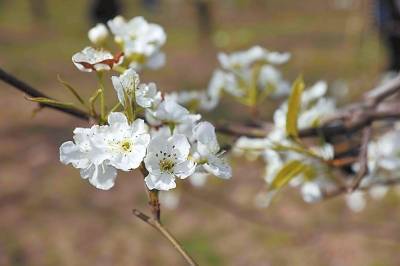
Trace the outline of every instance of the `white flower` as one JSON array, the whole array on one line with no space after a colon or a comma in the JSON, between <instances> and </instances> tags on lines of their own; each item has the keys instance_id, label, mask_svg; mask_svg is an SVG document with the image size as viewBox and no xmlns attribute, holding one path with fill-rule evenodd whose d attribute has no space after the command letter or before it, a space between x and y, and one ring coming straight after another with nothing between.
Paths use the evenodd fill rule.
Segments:
<instances>
[{"instance_id":1,"label":"white flower","mask_svg":"<svg viewBox=\"0 0 400 266\"><path fill-rule=\"evenodd\" d=\"M264 179L269 184L271 184L282 167L284 165L283 160L279 154L279 153L271 149L266 149L263 154L264 159L266 163L266 167Z\"/></svg>"},{"instance_id":2,"label":"white flower","mask_svg":"<svg viewBox=\"0 0 400 266\"><path fill-rule=\"evenodd\" d=\"M318 184L314 182L307 182L303 184L301 188L301 193L303 198L305 202L310 203L312 203L320 201L322 197L322 193L320 188Z\"/></svg>"},{"instance_id":3,"label":"white flower","mask_svg":"<svg viewBox=\"0 0 400 266\"><path fill-rule=\"evenodd\" d=\"M60 161L65 164L71 164L76 168L80 169L82 178L88 179L91 184L100 189L107 190L114 186L115 181L117 174L117 169L127 171L137 168L143 160L150 137L148 133L143 120L138 119L129 125L125 115L121 113L111 113L108 118L109 125L101 126L96 125L90 128L78 128L74 130L74 142L70 141L63 143L60 148Z\"/></svg>"},{"instance_id":4,"label":"white flower","mask_svg":"<svg viewBox=\"0 0 400 266\"><path fill-rule=\"evenodd\" d=\"M162 206L172 210L177 208L179 204L180 200L180 194L174 191L161 191L159 194L159 199Z\"/></svg>"},{"instance_id":5,"label":"white flower","mask_svg":"<svg viewBox=\"0 0 400 266\"><path fill-rule=\"evenodd\" d=\"M277 97L288 95L290 91L290 87L289 83L284 80L283 80L281 72L272 66L270 65L266 65L261 68L260 72L259 81L259 86L263 89L261 90L271 89L268 87L272 87L272 91L271 92L272 96Z\"/></svg>"},{"instance_id":6,"label":"white flower","mask_svg":"<svg viewBox=\"0 0 400 266\"><path fill-rule=\"evenodd\" d=\"M91 28L88 33L88 37L91 42L96 45L100 45L101 44L106 40L108 36L108 32L107 28L104 24L100 23L98 23L95 27Z\"/></svg>"},{"instance_id":7,"label":"white flower","mask_svg":"<svg viewBox=\"0 0 400 266\"><path fill-rule=\"evenodd\" d=\"M129 67L132 68L136 69L138 71L142 70L145 67L155 70L160 68L164 66L166 61L166 57L164 52L158 52L148 57L140 56L133 57L130 63L129 62Z\"/></svg>"},{"instance_id":8,"label":"white flower","mask_svg":"<svg viewBox=\"0 0 400 266\"><path fill-rule=\"evenodd\" d=\"M122 61L122 54L117 54L119 55L114 56L109 52L104 50L100 50L90 47L85 47L82 51L77 53L72 56L72 60L75 66L81 71L87 72L98 71L111 70L114 65L119 65Z\"/></svg>"},{"instance_id":9,"label":"white flower","mask_svg":"<svg viewBox=\"0 0 400 266\"><path fill-rule=\"evenodd\" d=\"M163 29L160 25L149 23L142 17L136 17L126 22L122 16L117 16L112 20L108 21L108 25L111 31L115 36L115 40L123 45L125 53L130 63L130 66L138 70L144 65L150 68L158 68L165 64L165 55L159 51L161 47L166 42L166 35Z\"/></svg>"},{"instance_id":10,"label":"white flower","mask_svg":"<svg viewBox=\"0 0 400 266\"><path fill-rule=\"evenodd\" d=\"M108 121L109 126L107 132L104 137L107 152L109 159L109 164L120 170L127 171L138 168L146 153L146 149L150 141L150 136L147 132L147 129L143 120L141 119L137 119L131 124L129 124L127 118L123 113L116 112L109 114Z\"/></svg>"},{"instance_id":11,"label":"white flower","mask_svg":"<svg viewBox=\"0 0 400 266\"><path fill-rule=\"evenodd\" d=\"M152 107L154 103L161 99L161 93L157 91L157 88L155 83L150 83L148 84L140 84L137 89L136 92L135 97L136 95L136 101L138 105L144 108L148 108Z\"/></svg>"},{"instance_id":12,"label":"white flower","mask_svg":"<svg viewBox=\"0 0 400 266\"><path fill-rule=\"evenodd\" d=\"M202 95L200 102L200 109L207 111L214 109L218 104L219 102L221 93L225 84L225 77L224 72L220 71L221 70L218 70L214 71L211 79L209 82L206 93Z\"/></svg>"},{"instance_id":13,"label":"white flower","mask_svg":"<svg viewBox=\"0 0 400 266\"><path fill-rule=\"evenodd\" d=\"M230 166L226 163L224 159L219 157L223 154L219 154L220 148L216 137L215 130L214 126L208 122L201 122L193 128L193 136L196 141L196 156L203 167L206 171L216 176L226 179L232 177L232 170Z\"/></svg>"},{"instance_id":14,"label":"white flower","mask_svg":"<svg viewBox=\"0 0 400 266\"><path fill-rule=\"evenodd\" d=\"M107 190L113 187L115 179L117 175L117 170L108 164L107 160L107 156L102 150L102 143L103 145L102 137L98 137L105 128L96 125L90 128L76 128L74 131L74 142L70 141L63 143L60 148L60 161L65 164L71 164L76 168L80 169L80 171L82 178L87 179L94 186L99 189Z\"/></svg>"},{"instance_id":15,"label":"white flower","mask_svg":"<svg viewBox=\"0 0 400 266\"><path fill-rule=\"evenodd\" d=\"M372 198L376 200L379 200L383 198L387 193L389 189L387 186L379 185L375 185L377 186L373 186L369 189L369 193Z\"/></svg>"},{"instance_id":16,"label":"white flower","mask_svg":"<svg viewBox=\"0 0 400 266\"><path fill-rule=\"evenodd\" d=\"M196 163L188 158L190 149L190 145L186 137L181 134L175 134L171 136L161 134L152 139L148 147L148 152L144 160L146 168L149 173L145 180L148 189L169 190L176 187L175 178L179 178L183 179L189 176L195 171Z\"/></svg>"},{"instance_id":17,"label":"white flower","mask_svg":"<svg viewBox=\"0 0 400 266\"><path fill-rule=\"evenodd\" d=\"M347 194L345 198L347 206L353 211L356 212L360 212L364 209L366 205L366 201L364 195L364 193L359 191L356 191L348 195Z\"/></svg>"},{"instance_id":18,"label":"white flower","mask_svg":"<svg viewBox=\"0 0 400 266\"><path fill-rule=\"evenodd\" d=\"M166 99L160 103L155 110L150 112L153 117L158 121L167 124L171 124L175 125L183 123L187 121L189 117L190 114L188 110L174 101L170 99Z\"/></svg>"},{"instance_id":19,"label":"white flower","mask_svg":"<svg viewBox=\"0 0 400 266\"><path fill-rule=\"evenodd\" d=\"M309 104L309 103L322 97L326 94L328 87L327 88L327 83L324 81L319 81L314 84L314 85L303 92L302 97L302 104L305 105Z\"/></svg>"},{"instance_id":20,"label":"white flower","mask_svg":"<svg viewBox=\"0 0 400 266\"><path fill-rule=\"evenodd\" d=\"M124 107L125 105L125 94L131 97L134 93L139 84L140 80L139 81L139 76L134 69L128 69L122 74L118 77L116 76L112 76L112 80L113 86L117 93L118 98L120 102Z\"/></svg>"},{"instance_id":21,"label":"white flower","mask_svg":"<svg viewBox=\"0 0 400 266\"><path fill-rule=\"evenodd\" d=\"M192 174L189 178L190 183L195 187L202 187L206 184L207 178L210 175L207 173L201 172L197 172L196 170L196 172Z\"/></svg>"},{"instance_id":22,"label":"white flower","mask_svg":"<svg viewBox=\"0 0 400 266\"><path fill-rule=\"evenodd\" d=\"M249 67L253 64L257 62L261 62L273 64L281 64L286 62L290 59L290 54L288 53L269 52L269 51L259 46L255 46L250 49L229 54L221 53L217 56L222 67L229 70L245 68Z\"/></svg>"},{"instance_id":23,"label":"white flower","mask_svg":"<svg viewBox=\"0 0 400 266\"><path fill-rule=\"evenodd\" d=\"M235 143L232 151L235 155L240 156L245 155L247 159L252 160L254 160L258 158L267 148L271 146L271 141L267 139L255 138L250 138L241 136Z\"/></svg>"},{"instance_id":24,"label":"white flower","mask_svg":"<svg viewBox=\"0 0 400 266\"><path fill-rule=\"evenodd\" d=\"M400 169L400 130L395 130L387 133L380 137L377 142L377 152L376 157L377 156L379 160L377 162L380 167L387 170L392 171L396 171ZM370 155L375 156L373 155L373 154Z\"/></svg>"}]
</instances>

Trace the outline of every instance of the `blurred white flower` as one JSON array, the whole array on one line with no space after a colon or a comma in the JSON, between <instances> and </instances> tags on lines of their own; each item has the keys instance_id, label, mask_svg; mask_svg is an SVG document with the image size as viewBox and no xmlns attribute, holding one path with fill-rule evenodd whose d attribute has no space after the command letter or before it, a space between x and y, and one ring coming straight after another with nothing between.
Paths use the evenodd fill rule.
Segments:
<instances>
[{"instance_id":1,"label":"blurred white flower","mask_svg":"<svg viewBox=\"0 0 400 266\"><path fill-rule=\"evenodd\" d=\"M258 138L250 138L242 136L243 137L238 138L233 147L232 151L235 155L240 156L244 155L247 159L252 160L254 160L258 158L265 150L271 146L271 141L265 138L264 139Z\"/></svg>"},{"instance_id":2,"label":"blurred white flower","mask_svg":"<svg viewBox=\"0 0 400 266\"><path fill-rule=\"evenodd\" d=\"M257 62L262 62L272 64L281 64L286 62L290 59L290 54L288 53L269 52L269 51L259 46L255 46L250 49L229 54L221 53L218 54L218 59L221 65L224 69L231 70L247 68L253 64Z\"/></svg>"},{"instance_id":3,"label":"blurred white flower","mask_svg":"<svg viewBox=\"0 0 400 266\"><path fill-rule=\"evenodd\" d=\"M356 191L346 196L345 198L347 206L353 211L356 212L360 212L364 209L366 205L366 201L364 193L359 191Z\"/></svg>"},{"instance_id":4,"label":"blurred white flower","mask_svg":"<svg viewBox=\"0 0 400 266\"><path fill-rule=\"evenodd\" d=\"M152 139L149 145L147 154L144 160L146 168L149 173L145 180L148 189L169 190L176 187L175 179L179 178L183 179L191 175L195 171L196 163L189 159L190 145L186 137L181 134L175 134L171 136L161 134Z\"/></svg>"},{"instance_id":5,"label":"blurred white flower","mask_svg":"<svg viewBox=\"0 0 400 266\"><path fill-rule=\"evenodd\" d=\"M207 179L209 175L208 173L201 172L197 172L196 170L196 172L192 174L189 178L190 183L195 187L203 187L206 183Z\"/></svg>"},{"instance_id":6,"label":"blurred white flower","mask_svg":"<svg viewBox=\"0 0 400 266\"><path fill-rule=\"evenodd\" d=\"M166 39L166 35L163 29L159 24L149 23L142 17L135 17L128 21L126 21L122 16L118 16L108 22L108 26L115 37L115 41L123 46L123 50L127 58L130 63L130 67L140 70L144 66L154 69L163 66L165 62L165 55L159 50L165 43Z\"/></svg>"},{"instance_id":7,"label":"blurred white flower","mask_svg":"<svg viewBox=\"0 0 400 266\"><path fill-rule=\"evenodd\" d=\"M389 189L387 186L379 185L375 185L377 186L373 186L369 189L369 193L372 199L379 200L383 198L387 193Z\"/></svg>"},{"instance_id":8,"label":"blurred white flower","mask_svg":"<svg viewBox=\"0 0 400 266\"><path fill-rule=\"evenodd\" d=\"M122 61L123 56L120 54L113 56L110 52L103 50L96 49L91 47L85 47L82 51L77 53L72 56L72 60L75 66L81 71L85 72L100 71L111 70L115 65L119 65Z\"/></svg>"},{"instance_id":9,"label":"blurred white flower","mask_svg":"<svg viewBox=\"0 0 400 266\"><path fill-rule=\"evenodd\" d=\"M307 182L303 184L301 188L301 193L303 198L305 202L310 203L318 202L319 201L322 199L322 193L320 188L318 184L314 182Z\"/></svg>"},{"instance_id":10,"label":"blurred white flower","mask_svg":"<svg viewBox=\"0 0 400 266\"><path fill-rule=\"evenodd\" d=\"M159 194L159 199L161 206L173 210L177 208L180 202L180 194L174 191L160 191Z\"/></svg>"},{"instance_id":11,"label":"blurred white flower","mask_svg":"<svg viewBox=\"0 0 400 266\"><path fill-rule=\"evenodd\" d=\"M104 24L100 23L97 24L97 25L92 28L88 31L88 37L91 42L96 45L99 45L103 43L108 37L109 33L107 28Z\"/></svg>"}]
</instances>

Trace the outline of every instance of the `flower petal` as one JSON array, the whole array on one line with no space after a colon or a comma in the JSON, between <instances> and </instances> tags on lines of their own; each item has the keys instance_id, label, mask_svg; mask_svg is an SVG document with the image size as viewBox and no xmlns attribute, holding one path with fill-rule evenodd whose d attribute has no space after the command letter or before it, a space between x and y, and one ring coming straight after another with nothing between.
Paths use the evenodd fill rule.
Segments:
<instances>
[{"instance_id":1,"label":"flower petal","mask_svg":"<svg viewBox=\"0 0 400 266\"><path fill-rule=\"evenodd\" d=\"M105 164L97 165L92 164L89 168L81 169L81 174L82 178L86 179L88 178L90 183L94 186L99 189L106 190L108 190L114 186L115 180L117 175L117 171L114 167Z\"/></svg>"},{"instance_id":2,"label":"flower petal","mask_svg":"<svg viewBox=\"0 0 400 266\"><path fill-rule=\"evenodd\" d=\"M164 190L168 190L172 189L176 187L175 178L171 175L167 174L157 175L157 176L149 174L145 179L145 182L147 186L151 191L151 189Z\"/></svg>"}]
</instances>

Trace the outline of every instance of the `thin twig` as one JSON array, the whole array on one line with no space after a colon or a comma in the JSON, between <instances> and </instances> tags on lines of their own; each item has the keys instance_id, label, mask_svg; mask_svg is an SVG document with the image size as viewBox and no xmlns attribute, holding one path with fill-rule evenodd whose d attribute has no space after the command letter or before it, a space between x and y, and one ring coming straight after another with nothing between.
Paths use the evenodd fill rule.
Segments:
<instances>
[{"instance_id":1,"label":"thin twig","mask_svg":"<svg viewBox=\"0 0 400 266\"><path fill-rule=\"evenodd\" d=\"M371 106L375 106L384 100L388 98L394 94L400 91L400 75L397 75L396 77L373 89L366 93L365 98L370 101L369 102L370 107Z\"/></svg>"},{"instance_id":2,"label":"thin twig","mask_svg":"<svg viewBox=\"0 0 400 266\"><path fill-rule=\"evenodd\" d=\"M133 209L133 214L140 219L154 228L164 236L183 257L189 265L198 265L191 257L171 234L168 230L161 225L161 223L154 219L148 216L136 209Z\"/></svg>"},{"instance_id":3,"label":"thin twig","mask_svg":"<svg viewBox=\"0 0 400 266\"><path fill-rule=\"evenodd\" d=\"M364 186L364 185L358 187L356 191L366 191L374 187L379 186L393 186L400 185L400 178L392 178L390 179L382 180L378 180L370 183L370 184ZM340 186L333 189L325 191L323 191L323 197L325 200L333 198L349 192L347 188L345 187L340 187Z\"/></svg>"},{"instance_id":4,"label":"thin twig","mask_svg":"<svg viewBox=\"0 0 400 266\"><path fill-rule=\"evenodd\" d=\"M55 100L36 89L12 75L6 72L0 68L0 80L8 84L18 90L32 97L41 97L50 99ZM85 120L89 120L90 116L85 112L79 109L72 107L65 108L52 105L50 105L43 103L38 104L43 107L54 109L68 114L80 119Z\"/></svg>"},{"instance_id":5,"label":"thin twig","mask_svg":"<svg viewBox=\"0 0 400 266\"><path fill-rule=\"evenodd\" d=\"M359 165L359 169L352 185L350 188L349 192L352 192L356 190L359 186L363 178L368 172L368 146L371 136L372 129L370 125L363 130L363 132L362 139L359 156L359 161L358 159Z\"/></svg>"},{"instance_id":6,"label":"thin twig","mask_svg":"<svg viewBox=\"0 0 400 266\"><path fill-rule=\"evenodd\" d=\"M161 222L161 211L159 199L159 191L155 189L151 190L149 190L145 183L145 189L146 189L149 200L148 204L149 204L153 218L154 219L159 222ZM142 163L139 168L143 176L144 179L149 173L144 164L145 163Z\"/></svg>"}]
</instances>

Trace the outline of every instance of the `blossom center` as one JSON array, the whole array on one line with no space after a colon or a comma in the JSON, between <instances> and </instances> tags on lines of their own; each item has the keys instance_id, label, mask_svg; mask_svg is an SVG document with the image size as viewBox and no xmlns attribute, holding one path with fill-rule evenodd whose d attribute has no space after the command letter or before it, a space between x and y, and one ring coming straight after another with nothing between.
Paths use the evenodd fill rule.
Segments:
<instances>
[{"instance_id":1,"label":"blossom center","mask_svg":"<svg viewBox=\"0 0 400 266\"><path fill-rule=\"evenodd\" d=\"M169 159L161 159L159 163L161 172L166 172L171 173L175 165L175 162Z\"/></svg>"},{"instance_id":2,"label":"blossom center","mask_svg":"<svg viewBox=\"0 0 400 266\"><path fill-rule=\"evenodd\" d=\"M133 146L133 145L129 140L125 140L120 143L122 150L123 150L127 152L131 151L131 150Z\"/></svg>"}]
</instances>

